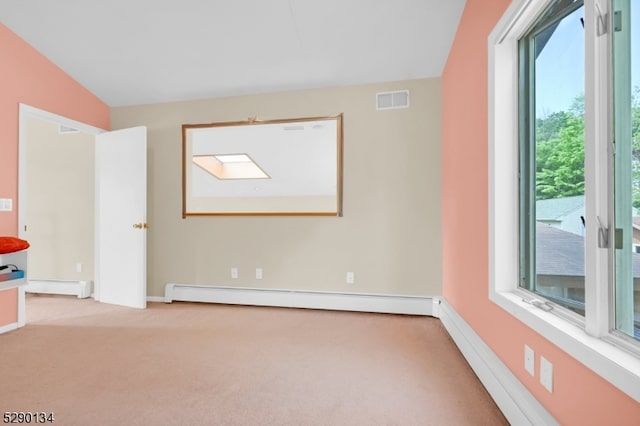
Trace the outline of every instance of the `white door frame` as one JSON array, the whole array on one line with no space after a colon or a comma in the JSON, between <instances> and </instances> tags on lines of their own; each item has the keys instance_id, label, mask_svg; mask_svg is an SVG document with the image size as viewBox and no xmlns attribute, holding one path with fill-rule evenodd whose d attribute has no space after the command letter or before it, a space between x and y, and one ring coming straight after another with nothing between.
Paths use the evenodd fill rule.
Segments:
<instances>
[{"instance_id":1,"label":"white door frame","mask_svg":"<svg viewBox=\"0 0 640 426\"><path fill-rule=\"evenodd\" d=\"M27 171L28 166L26 153L27 145L27 124L28 118L35 118L50 121L58 124L76 129L93 136L106 132L105 130L59 115L21 103L19 105L19 144L18 193L18 237L24 237L27 217L27 212L29 207L25 200L27 199L27 187L26 183ZM20 287L19 303L24 304L24 286ZM25 319L19 317L18 322L24 325ZM18 310L24 312L24 306L22 306L23 310Z\"/></svg>"}]
</instances>

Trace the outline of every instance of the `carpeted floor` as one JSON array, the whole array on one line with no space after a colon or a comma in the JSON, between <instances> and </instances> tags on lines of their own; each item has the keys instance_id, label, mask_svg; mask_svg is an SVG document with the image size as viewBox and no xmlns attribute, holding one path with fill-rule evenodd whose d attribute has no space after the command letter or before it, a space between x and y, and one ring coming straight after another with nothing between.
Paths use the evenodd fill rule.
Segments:
<instances>
[{"instance_id":1,"label":"carpeted floor","mask_svg":"<svg viewBox=\"0 0 640 426\"><path fill-rule=\"evenodd\" d=\"M145 310L123 308L65 296L30 295L27 299L27 326L0 336L0 411L54 412L57 425L497 425L508 424L437 319L426 317L185 303L153 303Z\"/></svg>"}]
</instances>

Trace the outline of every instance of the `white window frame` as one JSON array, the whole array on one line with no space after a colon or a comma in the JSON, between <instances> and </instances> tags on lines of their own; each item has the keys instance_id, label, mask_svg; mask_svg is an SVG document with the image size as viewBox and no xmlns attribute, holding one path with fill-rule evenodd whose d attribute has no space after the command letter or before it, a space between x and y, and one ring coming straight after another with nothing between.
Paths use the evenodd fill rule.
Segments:
<instances>
[{"instance_id":1,"label":"white window frame","mask_svg":"<svg viewBox=\"0 0 640 426\"><path fill-rule=\"evenodd\" d=\"M489 299L635 400L640 402L640 358L631 351L622 348L622 340L610 333L611 311L609 281L609 249L586 250L585 302L588 308L583 323L569 320L564 316L542 310L523 300L533 294L519 288L519 250L518 115L518 41L552 0L514 0L488 38L489 197ZM585 201L586 224L585 239L586 247L597 247L598 217L603 225L610 224L608 208L608 179L609 143L612 139L609 113L611 31L597 37L599 17L610 12L610 0L584 0L585 14L585 177L586 184ZM597 146L596 141L606 141Z\"/></svg>"}]
</instances>

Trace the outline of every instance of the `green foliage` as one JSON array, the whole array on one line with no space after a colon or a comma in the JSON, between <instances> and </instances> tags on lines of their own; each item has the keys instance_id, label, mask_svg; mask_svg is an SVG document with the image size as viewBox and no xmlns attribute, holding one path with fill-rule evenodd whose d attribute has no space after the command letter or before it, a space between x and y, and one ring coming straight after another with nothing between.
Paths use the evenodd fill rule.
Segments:
<instances>
[{"instance_id":1,"label":"green foliage","mask_svg":"<svg viewBox=\"0 0 640 426\"><path fill-rule=\"evenodd\" d=\"M543 119L538 119L536 123L536 196L537 200L566 197L584 194L584 100L582 96L575 99L573 104L569 111L556 112Z\"/></svg>"},{"instance_id":2,"label":"green foliage","mask_svg":"<svg viewBox=\"0 0 640 426\"><path fill-rule=\"evenodd\" d=\"M548 141L558 135L560 129L564 127L571 114L566 111L562 111L558 112L555 112L543 119L538 118L536 124L536 138L538 142L543 141Z\"/></svg>"},{"instance_id":3,"label":"green foliage","mask_svg":"<svg viewBox=\"0 0 640 426\"><path fill-rule=\"evenodd\" d=\"M632 96L632 146L634 158L640 158L640 87L636 86L634 89Z\"/></svg>"},{"instance_id":4,"label":"green foliage","mask_svg":"<svg viewBox=\"0 0 640 426\"><path fill-rule=\"evenodd\" d=\"M538 200L573 196L584 194L584 96L578 96L568 111L555 112L544 118L536 119L536 196ZM640 209L640 87L636 87L633 92L632 99L632 122L633 206Z\"/></svg>"},{"instance_id":5,"label":"green foliage","mask_svg":"<svg viewBox=\"0 0 640 426\"><path fill-rule=\"evenodd\" d=\"M632 126L631 133L632 176L632 206L637 209L640 209L640 87L636 86L632 92L631 119L631 124Z\"/></svg>"},{"instance_id":6,"label":"green foliage","mask_svg":"<svg viewBox=\"0 0 640 426\"><path fill-rule=\"evenodd\" d=\"M631 95L631 137L632 173L633 182L631 188L633 200L632 204L635 209L640 209L640 87L636 86Z\"/></svg>"}]
</instances>

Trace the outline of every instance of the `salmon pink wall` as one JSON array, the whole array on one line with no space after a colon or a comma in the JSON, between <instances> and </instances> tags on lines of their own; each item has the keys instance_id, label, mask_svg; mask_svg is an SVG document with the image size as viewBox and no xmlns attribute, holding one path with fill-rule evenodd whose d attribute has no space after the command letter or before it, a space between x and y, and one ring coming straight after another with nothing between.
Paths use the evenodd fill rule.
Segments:
<instances>
[{"instance_id":1,"label":"salmon pink wall","mask_svg":"<svg viewBox=\"0 0 640 426\"><path fill-rule=\"evenodd\" d=\"M492 29L510 4L509 0L467 0L463 16L442 77L443 91L443 145L442 149L443 185L442 191L443 245L443 294L446 299L530 391L560 423L568 425L637 424L640 420L640 405L554 345L491 302L488 297L488 148L487 39ZM551 394L523 369L525 343L554 364L554 390Z\"/></svg>"},{"instance_id":2,"label":"salmon pink wall","mask_svg":"<svg viewBox=\"0 0 640 426\"><path fill-rule=\"evenodd\" d=\"M9 289L0 291L0 328L4 325L15 323L17 320L18 312L18 308L17 301L18 293L17 289L13 288L14 289ZM5 303L1 302L5 299Z\"/></svg>"},{"instance_id":3,"label":"salmon pink wall","mask_svg":"<svg viewBox=\"0 0 640 426\"><path fill-rule=\"evenodd\" d=\"M0 90L0 198L10 198L14 200L14 210L10 212L0 212L0 235L17 236L19 199L17 201L18 185L18 145L19 123L19 102L101 128L108 129L110 120L110 108L104 103L30 46L2 24L0 24ZM17 321L17 291L1 291L0 296L0 327Z\"/></svg>"}]
</instances>

